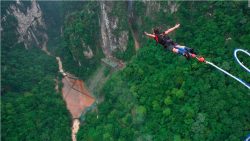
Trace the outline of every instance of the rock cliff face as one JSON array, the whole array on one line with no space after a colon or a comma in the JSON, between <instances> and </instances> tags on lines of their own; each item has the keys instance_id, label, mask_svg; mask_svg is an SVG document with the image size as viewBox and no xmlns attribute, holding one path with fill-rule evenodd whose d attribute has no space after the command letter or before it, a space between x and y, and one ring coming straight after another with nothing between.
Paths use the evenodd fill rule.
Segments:
<instances>
[{"instance_id":1,"label":"rock cliff face","mask_svg":"<svg viewBox=\"0 0 250 141\"><path fill-rule=\"evenodd\" d=\"M25 5L21 2L17 0L16 4L11 5L8 11L7 10L7 14L12 15L17 19L17 22L18 26L16 27L18 34L18 43L23 42L25 46L26 49L34 45L40 48L46 52L47 52L48 54L46 44L47 46L48 37L46 33L46 25L43 18L43 14L38 3L35 1L31 1L30 5Z\"/></svg>"},{"instance_id":2,"label":"rock cliff face","mask_svg":"<svg viewBox=\"0 0 250 141\"><path fill-rule=\"evenodd\" d=\"M135 2L131 1L126 2L122 2L100 1L101 2L96 2L99 7L95 7L99 9L98 16L94 17L99 19L98 26L100 27L98 31L94 31L100 33L100 39L98 40L99 44L102 49L105 56L111 56L117 51L125 52L127 49L130 36L129 20L133 19L134 26L143 26L144 19L143 15L136 13L134 5L139 5L144 6L144 14L154 19L157 15L154 14L160 12L174 14L178 9L178 3L169 1L166 5L166 3L162 4L161 2L150 2L144 1L139 4ZM42 49L47 52L47 48L46 47L48 39L47 29L46 25L44 18L45 18L41 7L37 1L33 0L29 2L24 3L20 1L16 1L16 3L11 5L7 10L7 14L12 15L17 19L18 25L16 28L19 35L18 40L19 42L23 42L26 48L28 48L34 45ZM84 58L89 59L93 58L96 54L95 51L95 47L90 46L86 41L80 40L81 47L78 52L82 52L81 54ZM84 7L83 12L88 15L90 11L93 12L92 7ZM55 23L54 19L59 17L50 17L51 21L46 21ZM5 22L6 15L3 15L2 22ZM78 51L73 51L72 50L73 56L78 56L73 53ZM72 34L72 38L79 37ZM45 16L53 16L48 14ZM61 27L63 25L57 25ZM70 15L71 13L65 14ZM73 20L69 18L68 20ZM62 31L64 30L62 27Z\"/></svg>"},{"instance_id":3,"label":"rock cliff face","mask_svg":"<svg viewBox=\"0 0 250 141\"><path fill-rule=\"evenodd\" d=\"M112 12L112 7L115 6L111 3L113 2L105 2L101 1L100 3L101 13L101 29L102 45L103 51L106 56L110 56L114 50L115 51L117 49L124 51L126 50L128 41L128 30L129 29L120 31L120 33L116 34L114 34L115 30L117 30L120 21L119 20L120 17L113 15L109 14ZM124 14L126 14L125 12Z\"/></svg>"},{"instance_id":4,"label":"rock cliff face","mask_svg":"<svg viewBox=\"0 0 250 141\"><path fill-rule=\"evenodd\" d=\"M139 44L138 39L143 37L142 34L137 33L145 29L143 23L145 19L144 15L139 15L135 13L134 2L132 1L125 2L121 1L119 2L103 1L92 3L79 2L80 4L90 4L83 7L79 10L72 12L68 12L62 3L56 4L60 9L58 11L63 12L61 22L59 25L55 20L61 19L56 16L56 11L52 12L48 10L49 4L38 2L34 0L30 2L25 2L17 0L16 2L12 2L7 9L6 14L2 16L1 21L6 22L6 17L11 16L16 19L17 25L12 29L16 31L18 39L17 43L23 43L26 49L37 47L43 50L49 55L51 55L47 49L48 40L55 40L59 38L57 44L53 44L55 47L50 44L49 49L60 48L58 52L53 52L53 56L55 54L61 57L62 61L59 67L64 64L66 70L75 75L87 76L85 80L90 79L89 89L92 91L98 91L105 82L107 78L104 73L106 67L102 66L99 70L98 66L103 55L123 68L124 54L130 54L134 55L131 49L135 43L135 48L139 49ZM77 119L73 121L72 136L72 140L76 140L76 134L80 124L78 119L86 107L88 107L95 102L93 98L89 100L80 94L84 91L87 93L87 89L85 89L82 81L66 79L66 76L63 80L64 87L62 92L72 117ZM176 5L171 3L167 5L162 5L158 2L140 2L139 5L143 5L146 7L144 11L140 10L148 16L154 18L154 13L159 12L166 7L171 7L171 13L176 11ZM51 24L55 27L63 27L56 29L52 29ZM60 69L58 70L65 76L67 75ZM1 25L0 29L1 31L6 30ZM135 33L133 26L138 28ZM97 72L93 76L89 77L95 71ZM121 57L117 57L117 51ZM53 37L53 35L58 35L58 37ZM68 95L70 90L72 95ZM65 98L67 93L68 100ZM62 32L59 34L52 34L55 33ZM77 89L74 91L70 89Z\"/></svg>"}]
</instances>

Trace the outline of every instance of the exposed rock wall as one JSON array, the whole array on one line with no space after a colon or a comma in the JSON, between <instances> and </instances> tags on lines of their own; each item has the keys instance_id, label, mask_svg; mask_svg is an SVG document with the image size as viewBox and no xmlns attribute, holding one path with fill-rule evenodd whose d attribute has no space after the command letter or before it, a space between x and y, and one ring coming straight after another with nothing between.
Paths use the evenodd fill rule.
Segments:
<instances>
[{"instance_id":1,"label":"exposed rock wall","mask_svg":"<svg viewBox=\"0 0 250 141\"><path fill-rule=\"evenodd\" d=\"M18 43L23 42L25 46L25 48L28 48L34 45L39 47L43 50L49 54L47 51L47 46L46 48L48 37L46 33L46 25L43 18L43 14L39 5L35 0L32 0L30 6L24 5L21 1L17 1L16 4L11 5L8 11L7 10L7 14L12 15L17 19L18 25L17 29L18 35Z\"/></svg>"},{"instance_id":2,"label":"exposed rock wall","mask_svg":"<svg viewBox=\"0 0 250 141\"><path fill-rule=\"evenodd\" d=\"M124 51L127 49L128 35L128 30L124 30L119 33L115 35L114 32L118 27L119 21L119 17L113 16L115 15L110 16L110 14L112 10L112 5L114 5L110 2L108 2L100 1L101 15L101 30L102 46L105 56L111 56L113 51L114 51L117 49Z\"/></svg>"}]
</instances>

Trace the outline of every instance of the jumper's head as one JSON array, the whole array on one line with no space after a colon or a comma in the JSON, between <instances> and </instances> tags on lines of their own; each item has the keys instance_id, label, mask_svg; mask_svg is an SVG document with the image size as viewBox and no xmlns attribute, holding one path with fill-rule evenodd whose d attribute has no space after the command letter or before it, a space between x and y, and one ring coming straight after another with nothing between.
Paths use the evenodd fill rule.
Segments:
<instances>
[{"instance_id":1,"label":"jumper's head","mask_svg":"<svg viewBox=\"0 0 250 141\"><path fill-rule=\"evenodd\" d=\"M154 28L153 31L154 34L160 34L160 32L159 28Z\"/></svg>"}]
</instances>

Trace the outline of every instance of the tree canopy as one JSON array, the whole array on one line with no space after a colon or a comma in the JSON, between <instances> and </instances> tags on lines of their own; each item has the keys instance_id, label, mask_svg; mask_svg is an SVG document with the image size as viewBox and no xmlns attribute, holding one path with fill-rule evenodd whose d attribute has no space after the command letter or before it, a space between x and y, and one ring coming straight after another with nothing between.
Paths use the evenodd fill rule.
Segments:
<instances>
[{"instance_id":1,"label":"tree canopy","mask_svg":"<svg viewBox=\"0 0 250 141\"><path fill-rule=\"evenodd\" d=\"M125 69L113 75L110 80L106 83L102 93L105 97L105 101L98 106L98 112L94 113L88 114L86 118L86 124L79 130L78 139L83 140L172 140L176 141L181 140L189 141L196 140L226 140L231 141L238 140L242 140L250 133L249 114L248 109L250 108L249 97L249 90L234 80L210 66L200 63L193 59L188 61L183 57L169 52L163 49L159 45L155 47L155 42L140 35L140 40L142 46L136 56L135 55ZM174 33L169 35L179 43L195 49L208 60L211 61L244 80L249 82L249 75L234 62L233 55L234 48L241 48L249 49L249 41L244 39L250 35L248 21L250 20L249 13L249 9L246 2L176 2L180 5L177 12L173 14L161 14L163 9L160 6L159 14L154 14L149 17L140 15L139 13L145 13L147 7L147 3L135 2L137 15L141 21L134 22L138 32L149 31L153 26L161 25L167 29L167 25L173 25L177 22L181 23L181 27ZM243 62L249 62L243 54L240 54Z\"/></svg>"}]
</instances>

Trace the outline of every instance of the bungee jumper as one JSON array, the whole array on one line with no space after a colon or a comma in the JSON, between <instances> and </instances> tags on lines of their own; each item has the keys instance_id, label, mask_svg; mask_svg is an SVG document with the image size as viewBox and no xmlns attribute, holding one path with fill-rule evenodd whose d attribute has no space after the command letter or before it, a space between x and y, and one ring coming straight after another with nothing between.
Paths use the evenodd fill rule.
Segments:
<instances>
[{"instance_id":1,"label":"bungee jumper","mask_svg":"<svg viewBox=\"0 0 250 141\"><path fill-rule=\"evenodd\" d=\"M202 57L197 57L197 55L194 51L194 49L186 47L187 46L182 46L173 41L168 35L170 33L176 29L179 28L180 24L176 24L175 26L161 33L158 27L153 29L153 34L150 34L146 32L144 32L145 35L149 37L154 39L156 42L156 46L159 42L165 49L172 51L172 52L180 54L186 57L187 61L188 60L191 58L195 58L200 62L202 62L211 66L213 66L213 67L227 75L236 80L249 89L250 89L250 84L242 80L228 72L211 62L206 60ZM244 64L240 62L237 56L237 52L242 52L250 56L250 54L248 51L241 49L236 49L234 52L234 56L237 62L246 70L247 70L250 75L250 69L243 65Z\"/></svg>"},{"instance_id":2,"label":"bungee jumper","mask_svg":"<svg viewBox=\"0 0 250 141\"><path fill-rule=\"evenodd\" d=\"M146 32L144 32L145 35L149 37L154 39L156 42L156 44L161 44L164 48L165 49L172 51L172 52L180 54L186 57L187 61L188 60L191 58L195 58L199 61L201 62L205 62L205 59L202 57L197 57L197 55L194 51L194 49L184 46L182 46L173 41L168 35L170 33L176 29L179 28L180 24L176 24L174 27L170 28L167 30L161 33L158 27L153 29L153 34L150 34Z\"/></svg>"}]
</instances>

